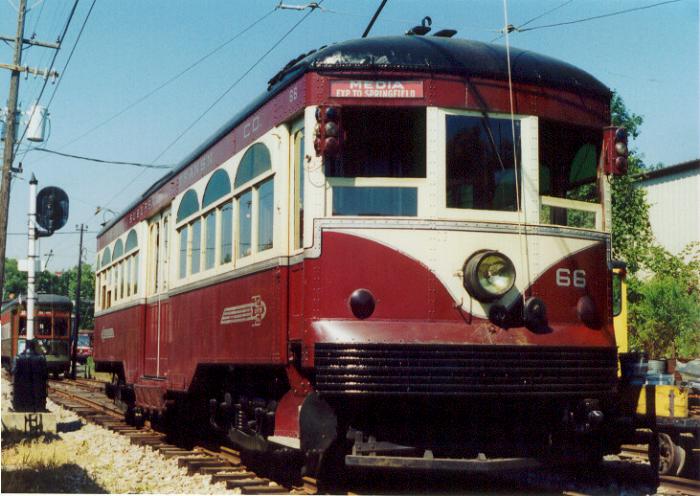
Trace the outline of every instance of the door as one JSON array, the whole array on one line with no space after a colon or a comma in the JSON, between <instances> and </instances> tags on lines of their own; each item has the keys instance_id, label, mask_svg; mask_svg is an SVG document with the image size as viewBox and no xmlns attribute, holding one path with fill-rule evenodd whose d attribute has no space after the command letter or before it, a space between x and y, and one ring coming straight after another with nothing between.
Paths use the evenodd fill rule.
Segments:
<instances>
[{"instance_id":1,"label":"door","mask_svg":"<svg viewBox=\"0 0 700 496\"><path fill-rule=\"evenodd\" d=\"M147 297L145 321L144 368L144 375L150 377L167 377L167 331L169 320L168 284L169 276L168 262L169 258L169 243L170 211L166 210L150 219L148 226L148 245L146 291Z\"/></svg>"},{"instance_id":2,"label":"door","mask_svg":"<svg viewBox=\"0 0 700 496\"><path fill-rule=\"evenodd\" d=\"M289 171L290 180L293 186L291 190L290 207L292 214L293 229L290 230L291 239L289 240L288 247L290 257L303 253L304 243L303 235L304 231L304 187L305 173L304 166L305 162L304 135L304 124L303 119L294 123L291 129ZM304 290L304 266L303 261L297 260L290 265L289 280L289 320L288 339L292 341L301 339L303 330Z\"/></svg>"}]
</instances>

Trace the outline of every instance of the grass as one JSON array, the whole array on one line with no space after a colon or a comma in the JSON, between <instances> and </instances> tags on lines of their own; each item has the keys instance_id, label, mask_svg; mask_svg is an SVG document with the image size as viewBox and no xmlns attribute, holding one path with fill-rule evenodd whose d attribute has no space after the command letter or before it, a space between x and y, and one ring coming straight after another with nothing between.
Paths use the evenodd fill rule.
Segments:
<instances>
[{"instance_id":1,"label":"grass","mask_svg":"<svg viewBox=\"0 0 700 496\"><path fill-rule=\"evenodd\" d=\"M57 441L53 438L41 437L30 439L26 438L17 442L15 434L3 434L3 443L1 479L1 492L24 493L103 493L108 492L94 481L85 470L73 461L75 454L68 451L63 441Z\"/></svg>"}]
</instances>

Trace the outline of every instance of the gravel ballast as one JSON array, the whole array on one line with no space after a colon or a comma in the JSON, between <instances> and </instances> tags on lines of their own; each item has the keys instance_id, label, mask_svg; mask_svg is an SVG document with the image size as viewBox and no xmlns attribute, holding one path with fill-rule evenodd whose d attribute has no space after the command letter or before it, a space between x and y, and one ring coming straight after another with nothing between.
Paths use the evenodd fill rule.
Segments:
<instances>
[{"instance_id":1,"label":"gravel ballast","mask_svg":"<svg viewBox=\"0 0 700 496\"><path fill-rule=\"evenodd\" d=\"M227 490L223 483L211 484L209 475L187 475L186 468L180 468L176 458L167 459L151 448L132 445L127 437L93 424L87 424L75 414L48 400L47 407L55 416L60 429L73 430L33 440L19 439L15 436L3 434L2 447L2 492L46 491L57 492L162 493L191 493L202 494L223 493L236 494L239 490ZM8 487L8 482L20 483L24 480L23 473L29 470L34 473L34 478L41 477L41 470L51 471L45 477L51 481L52 487L44 488L40 484L27 487ZM11 383L3 372L2 383L3 410L9 407L11 396Z\"/></svg>"}]
</instances>

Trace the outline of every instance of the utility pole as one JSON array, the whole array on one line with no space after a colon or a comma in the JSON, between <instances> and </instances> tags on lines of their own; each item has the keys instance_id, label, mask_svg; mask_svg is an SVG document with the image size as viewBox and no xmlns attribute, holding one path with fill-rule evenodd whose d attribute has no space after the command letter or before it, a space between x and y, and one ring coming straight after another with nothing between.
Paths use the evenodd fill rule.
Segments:
<instances>
[{"instance_id":1,"label":"utility pole","mask_svg":"<svg viewBox=\"0 0 700 496\"><path fill-rule=\"evenodd\" d=\"M12 173L19 171L12 168L14 158L15 136L17 132L16 123L20 75L23 72L38 74L44 77L57 76L55 71L43 71L21 66L22 49L25 44L41 46L56 49L60 49L60 43L46 43L24 38L25 17L27 0L19 0L18 11L17 30L15 38L0 36L3 41L14 41L14 50L13 65L0 64L0 68L10 69L11 73L10 87L8 101L6 132L4 146L2 169L0 181L0 301L4 295L5 258L7 239L7 226L8 222Z\"/></svg>"},{"instance_id":2,"label":"utility pole","mask_svg":"<svg viewBox=\"0 0 700 496\"><path fill-rule=\"evenodd\" d=\"M80 315L81 287L81 272L82 262L83 240L83 234L88 227L81 223L80 225L75 228L80 230L79 251L79 257L77 269L77 277L75 297L75 315L72 328L71 349L71 373L72 379L76 379L77 346Z\"/></svg>"}]
</instances>

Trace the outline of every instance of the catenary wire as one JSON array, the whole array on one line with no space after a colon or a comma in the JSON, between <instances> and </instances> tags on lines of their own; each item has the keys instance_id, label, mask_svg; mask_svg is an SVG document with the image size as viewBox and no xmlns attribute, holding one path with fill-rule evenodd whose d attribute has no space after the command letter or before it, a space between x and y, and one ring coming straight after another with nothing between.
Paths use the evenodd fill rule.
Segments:
<instances>
[{"instance_id":1,"label":"catenary wire","mask_svg":"<svg viewBox=\"0 0 700 496\"><path fill-rule=\"evenodd\" d=\"M79 31L75 41L64 66L60 77L54 87L51 97L46 105L46 109L50 108L59 87L65 76L66 71L81 37L85 27L95 6L96 0L93 0ZM23 153L22 160L25 158L28 152L36 148L28 147ZM43 150L45 151L52 152L49 150ZM41 98L41 94L40 92L39 98ZM80 158L79 156L74 158ZM128 165L134 165L133 163Z\"/></svg>"},{"instance_id":2,"label":"catenary wire","mask_svg":"<svg viewBox=\"0 0 700 496\"><path fill-rule=\"evenodd\" d=\"M680 0L669 0L645 6L632 8L600 15L569 21L547 25L542 25L524 29L517 29L521 32L533 31L534 30L568 25L604 18L615 16L628 13L652 8L668 4L680 2Z\"/></svg>"},{"instance_id":3,"label":"catenary wire","mask_svg":"<svg viewBox=\"0 0 700 496\"><path fill-rule=\"evenodd\" d=\"M302 23L317 9L311 9L296 23L255 62L237 79L203 112L183 131L154 159L154 163L163 155L173 146L190 130L234 88L278 46ZM322 1L317 4L322 4Z\"/></svg>"},{"instance_id":4,"label":"catenary wire","mask_svg":"<svg viewBox=\"0 0 700 496\"><path fill-rule=\"evenodd\" d=\"M75 0L72 8L61 35L59 39L59 46L63 41L63 40L72 20L79 1L80 0ZM16 144L14 153L16 153L26 134L30 124L28 122ZM52 60L47 72L50 73L53 69L55 62L60 51L60 45L59 48L55 50ZM48 75L44 78L44 82L36 102L39 103L47 85L49 79ZM36 108L35 106L29 119L30 122Z\"/></svg>"},{"instance_id":5,"label":"catenary wire","mask_svg":"<svg viewBox=\"0 0 700 496\"><path fill-rule=\"evenodd\" d=\"M567 1L534 17L524 23L519 25L515 30L518 31L530 23L558 10L574 1L572 0L567 0ZM504 32L502 32L490 42L492 43L498 40L504 36Z\"/></svg>"},{"instance_id":6,"label":"catenary wire","mask_svg":"<svg viewBox=\"0 0 700 496\"><path fill-rule=\"evenodd\" d=\"M312 9L302 17L302 19L295 24L264 54L240 77L219 97L191 124L156 157L153 161L154 163L173 146L178 141L222 99L267 56L293 32L309 15L313 13L316 9ZM120 190L103 205L107 206L139 179L148 169L145 169L138 174ZM251 28L271 13L271 11L243 31L244 32ZM321 5L323 0L317 3Z\"/></svg>"},{"instance_id":7,"label":"catenary wire","mask_svg":"<svg viewBox=\"0 0 700 496\"><path fill-rule=\"evenodd\" d=\"M36 147L28 151L39 151L57 155L70 158L107 164L122 165L128 165L156 169L171 169L174 165L145 163L122 161L117 161L94 158L78 155L65 153L41 147Z\"/></svg>"},{"instance_id":8,"label":"catenary wire","mask_svg":"<svg viewBox=\"0 0 700 496\"><path fill-rule=\"evenodd\" d=\"M54 87L52 94L46 106L47 108L51 106L51 104L62 81L65 77L65 74L77 46L80 40L85 27L89 19L97 0L93 0L88 11L79 31L75 41L64 66L61 75Z\"/></svg>"},{"instance_id":9,"label":"catenary wire","mask_svg":"<svg viewBox=\"0 0 700 496\"><path fill-rule=\"evenodd\" d=\"M185 74L210 57L234 41L271 15L275 10L273 9L258 19L241 31L232 37L204 55L184 69L139 98L108 118L92 127L80 135L59 147L61 149L66 147L76 142L112 121L144 101Z\"/></svg>"}]
</instances>

